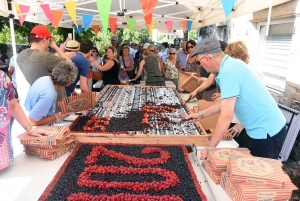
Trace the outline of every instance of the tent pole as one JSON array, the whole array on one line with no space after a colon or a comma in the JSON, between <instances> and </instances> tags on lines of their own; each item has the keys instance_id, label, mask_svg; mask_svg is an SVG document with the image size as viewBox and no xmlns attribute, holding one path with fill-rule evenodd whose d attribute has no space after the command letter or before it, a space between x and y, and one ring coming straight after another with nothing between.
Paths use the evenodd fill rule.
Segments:
<instances>
[{"instance_id":1,"label":"tent pole","mask_svg":"<svg viewBox=\"0 0 300 201\"><path fill-rule=\"evenodd\" d=\"M9 17L10 27L11 39L12 43L12 47L14 59L15 65L16 63L16 53L17 55L16 48L16 42L15 37L14 22L13 24L14 17L12 9L11 1L9 1L7 2L8 6L9 13L10 13L8 17Z\"/></svg>"},{"instance_id":2,"label":"tent pole","mask_svg":"<svg viewBox=\"0 0 300 201\"><path fill-rule=\"evenodd\" d=\"M73 40L75 40L75 25L72 27L73 31Z\"/></svg>"}]
</instances>

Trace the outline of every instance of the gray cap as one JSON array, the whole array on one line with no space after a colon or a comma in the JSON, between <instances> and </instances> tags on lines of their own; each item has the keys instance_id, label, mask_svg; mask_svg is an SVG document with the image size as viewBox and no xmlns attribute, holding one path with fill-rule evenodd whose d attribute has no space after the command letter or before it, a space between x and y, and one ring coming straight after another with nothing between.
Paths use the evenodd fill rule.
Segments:
<instances>
[{"instance_id":1,"label":"gray cap","mask_svg":"<svg viewBox=\"0 0 300 201\"><path fill-rule=\"evenodd\" d=\"M195 47L192 53L191 52L191 57L192 57L198 54L211 54L215 53L220 52L222 51L220 47L220 44L218 40L214 38L206 38L202 40L195 46Z\"/></svg>"},{"instance_id":2,"label":"gray cap","mask_svg":"<svg viewBox=\"0 0 300 201\"><path fill-rule=\"evenodd\" d=\"M114 36L110 39L113 40L118 41L118 37L116 36Z\"/></svg>"}]
</instances>

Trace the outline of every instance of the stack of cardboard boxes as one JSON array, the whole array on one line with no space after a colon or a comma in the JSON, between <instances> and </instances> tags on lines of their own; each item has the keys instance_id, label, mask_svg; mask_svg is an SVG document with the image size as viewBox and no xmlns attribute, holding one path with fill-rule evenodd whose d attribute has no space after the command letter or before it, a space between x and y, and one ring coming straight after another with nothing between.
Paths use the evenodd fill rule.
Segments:
<instances>
[{"instance_id":1,"label":"stack of cardboard boxes","mask_svg":"<svg viewBox=\"0 0 300 201\"><path fill-rule=\"evenodd\" d=\"M47 130L47 132L51 135L38 137L31 136L27 134L22 134L17 137L20 139L21 144L23 144L24 148L24 152L27 154L36 155L41 157L47 159L53 160L59 157L69 151L75 147L75 143L72 137L68 127L60 126L41 126L34 128L36 129L40 129Z\"/></svg>"},{"instance_id":2,"label":"stack of cardboard boxes","mask_svg":"<svg viewBox=\"0 0 300 201\"><path fill-rule=\"evenodd\" d=\"M202 165L208 174L216 184L220 184L222 187L233 201L265 201L269 200L276 201L285 201L290 198L293 190L297 190L297 188L291 181L287 174L284 173L282 169L282 163L278 160L251 156L250 151L245 148L228 149L210 148L207 161L203 161Z\"/></svg>"}]
</instances>

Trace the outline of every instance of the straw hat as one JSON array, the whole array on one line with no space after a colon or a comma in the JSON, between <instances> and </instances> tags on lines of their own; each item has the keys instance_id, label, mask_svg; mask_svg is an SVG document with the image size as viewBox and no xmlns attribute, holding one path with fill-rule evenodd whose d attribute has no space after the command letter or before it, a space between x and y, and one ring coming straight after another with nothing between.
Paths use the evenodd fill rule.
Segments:
<instances>
[{"instance_id":1,"label":"straw hat","mask_svg":"<svg viewBox=\"0 0 300 201\"><path fill-rule=\"evenodd\" d=\"M74 51L78 51L79 49L79 45L80 45L77 41L73 40L71 40L67 42L65 48L67 50Z\"/></svg>"}]
</instances>

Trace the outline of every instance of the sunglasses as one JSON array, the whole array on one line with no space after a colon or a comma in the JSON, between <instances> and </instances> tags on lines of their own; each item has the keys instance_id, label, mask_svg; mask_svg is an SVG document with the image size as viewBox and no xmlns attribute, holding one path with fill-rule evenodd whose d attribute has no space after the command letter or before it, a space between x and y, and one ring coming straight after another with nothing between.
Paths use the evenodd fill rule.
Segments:
<instances>
[{"instance_id":1,"label":"sunglasses","mask_svg":"<svg viewBox=\"0 0 300 201\"><path fill-rule=\"evenodd\" d=\"M138 47L143 48L143 46L140 46Z\"/></svg>"},{"instance_id":2,"label":"sunglasses","mask_svg":"<svg viewBox=\"0 0 300 201\"><path fill-rule=\"evenodd\" d=\"M150 52L154 52L156 50L149 50Z\"/></svg>"},{"instance_id":3,"label":"sunglasses","mask_svg":"<svg viewBox=\"0 0 300 201\"><path fill-rule=\"evenodd\" d=\"M189 49L193 49L195 47L193 46L189 46L188 45L187 50Z\"/></svg>"},{"instance_id":4,"label":"sunglasses","mask_svg":"<svg viewBox=\"0 0 300 201\"><path fill-rule=\"evenodd\" d=\"M136 46L136 44L132 44L131 46Z\"/></svg>"},{"instance_id":5,"label":"sunglasses","mask_svg":"<svg viewBox=\"0 0 300 201\"><path fill-rule=\"evenodd\" d=\"M171 55L175 55L177 53L168 53Z\"/></svg>"},{"instance_id":6,"label":"sunglasses","mask_svg":"<svg viewBox=\"0 0 300 201\"><path fill-rule=\"evenodd\" d=\"M94 52L99 52L97 51L91 51Z\"/></svg>"}]
</instances>

